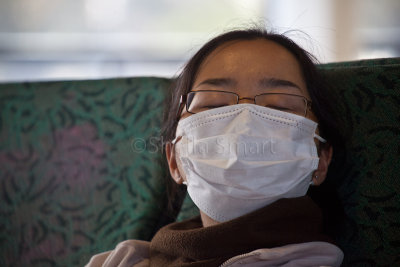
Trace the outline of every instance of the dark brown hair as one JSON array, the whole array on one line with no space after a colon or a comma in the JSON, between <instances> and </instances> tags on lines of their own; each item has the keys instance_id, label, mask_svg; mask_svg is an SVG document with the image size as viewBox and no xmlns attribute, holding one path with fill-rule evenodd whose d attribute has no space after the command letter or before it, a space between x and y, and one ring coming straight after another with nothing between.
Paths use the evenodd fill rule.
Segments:
<instances>
[{"instance_id":1,"label":"dark brown hair","mask_svg":"<svg viewBox=\"0 0 400 267\"><path fill-rule=\"evenodd\" d=\"M162 133L163 141L167 142L174 139L177 125L176 115L179 105L180 96L188 93L191 89L196 78L199 69L204 60L217 48L226 43L232 41L244 41L261 39L274 42L285 48L294 55L299 63L312 103L312 110L318 119L319 125L320 135L327 139L329 143L334 145L341 139L337 135L335 118L331 114L331 104L327 96L324 83L316 67L317 61L315 57L284 35L270 32L264 29L253 28L255 29L238 30L230 31L222 34L214 38L201 47L187 63L182 71L173 84L165 111L164 122ZM169 184L169 199L172 201L177 194L177 186L170 177L166 177L173 184Z\"/></svg>"}]
</instances>

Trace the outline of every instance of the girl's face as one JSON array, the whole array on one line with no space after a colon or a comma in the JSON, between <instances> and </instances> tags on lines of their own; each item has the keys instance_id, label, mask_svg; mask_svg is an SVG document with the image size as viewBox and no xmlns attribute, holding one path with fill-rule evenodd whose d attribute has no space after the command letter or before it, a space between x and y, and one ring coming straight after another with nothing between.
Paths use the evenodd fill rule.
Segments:
<instances>
[{"instance_id":1,"label":"girl's face","mask_svg":"<svg viewBox=\"0 0 400 267\"><path fill-rule=\"evenodd\" d=\"M252 98L250 99L241 99L238 103L254 103L253 98L257 95L265 93L283 93L301 95L310 99L300 67L296 59L287 49L271 41L259 39L248 41L232 41L221 46L212 52L205 60L200 67L191 90L193 91L206 90L219 90L237 93L240 98ZM316 117L309 110L306 115L310 119L316 121ZM181 119L191 115L183 108Z\"/></svg>"},{"instance_id":2,"label":"girl's face","mask_svg":"<svg viewBox=\"0 0 400 267\"><path fill-rule=\"evenodd\" d=\"M207 90L224 91L233 92L239 95L239 103L254 103L253 98L257 95L267 93L284 93L304 96L305 98L310 99L302 73L300 66L295 57L287 50L283 47L271 41L260 39L248 41L233 41L225 44L219 47L215 50L205 59L200 67L196 77L191 91ZM166 153L171 175L176 182L180 184L186 180L186 176L182 168L179 158L176 154L172 143L166 144ZM318 168L313 174L313 181L315 185L319 185L324 181L332 155L332 147L321 149ZM210 225L218 223L200 211L204 226ZM317 122L316 116L308 109L306 117ZM181 114L181 119L193 115L184 108ZM205 98L206 102L211 100Z\"/></svg>"}]
</instances>

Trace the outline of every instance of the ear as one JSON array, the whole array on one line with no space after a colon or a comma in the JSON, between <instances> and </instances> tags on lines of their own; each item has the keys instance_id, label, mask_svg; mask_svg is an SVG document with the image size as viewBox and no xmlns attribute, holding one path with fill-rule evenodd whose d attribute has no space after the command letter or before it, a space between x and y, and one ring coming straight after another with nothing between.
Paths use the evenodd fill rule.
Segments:
<instances>
[{"instance_id":1,"label":"ear","mask_svg":"<svg viewBox=\"0 0 400 267\"><path fill-rule=\"evenodd\" d=\"M183 179L179 171L176 159L174 143L173 145L171 142L167 142L165 146L166 155L170 173L172 177L178 185L183 183Z\"/></svg>"},{"instance_id":2,"label":"ear","mask_svg":"<svg viewBox=\"0 0 400 267\"><path fill-rule=\"evenodd\" d=\"M320 146L320 157L318 167L316 171L315 169L312 179L313 183L317 186L323 183L326 178L328 170L329 165L331 161L333 152L333 149L331 145L327 144L328 145L324 145Z\"/></svg>"}]
</instances>

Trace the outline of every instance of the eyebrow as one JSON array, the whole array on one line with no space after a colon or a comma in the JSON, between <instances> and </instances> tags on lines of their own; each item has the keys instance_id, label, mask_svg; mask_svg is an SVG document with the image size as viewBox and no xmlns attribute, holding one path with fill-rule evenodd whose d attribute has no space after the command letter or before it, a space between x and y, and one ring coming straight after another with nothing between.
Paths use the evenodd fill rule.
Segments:
<instances>
[{"instance_id":1,"label":"eyebrow","mask_svg":"<svg viewBox=\"0 0 400 267\"><path fill-rule=\"evenodd\" d=\"M211 79L207 79L203 81L195 87L197 87L203 85L211 85L225 87L231 86L235 86L237 83L234 79L228 78L213 78Z\"/></svg>"},{"instance_id":2,"label":"eyebrow","mask_svg":"<svg viewBox=\"0 0 400 267\"><path fill-rule=\"evenodd\" d=\"M292 87L300 90L301 92L301 88L299 86L292 82L291 81L273 78L264 78L259 81L259 85L260 85L265 88L284 87Z\"/></svg>"},{"instance_id":3,"label":"eyebrow","mask_svg":"<svg viewBox=\"0 0 400 267\"><path fill-rule=\"evenodd\" d=\"M267 89L271 88L282 87L291 87L297 89L301 91L301 87L292 82L287 80L286 80L274 78L262 78L259 82L260 86ZM198 87L202 85L210 85L224 87L234 87L237 85L237 81L231 78L210 78L212 79L207 79L203 81L195 87Z\"/></svg>"}]
</instances>

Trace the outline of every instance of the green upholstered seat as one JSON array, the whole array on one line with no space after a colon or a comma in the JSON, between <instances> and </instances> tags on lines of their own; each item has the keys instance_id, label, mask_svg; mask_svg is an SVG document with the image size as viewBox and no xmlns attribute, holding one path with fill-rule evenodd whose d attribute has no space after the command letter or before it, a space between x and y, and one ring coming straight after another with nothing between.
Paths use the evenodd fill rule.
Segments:
<instances>
[{"instance_id":1,"label":"green upholstered seat","mask_svg":"<svg viewBox=\"0 0 400 267\"><path fill-rule=\"evenodd\" d=\"M126 239L149 239L162 226L172 220L166 210L167 204L164 179L166 170L162 166L160 128L164 99L171 79L149 77L99 80L0 84L0 266L82 266L93 254L114 248L117 243ZM318 66L330 85L330 95L339 124L338 130L344 137L343 146L336 149L327 180L321 188L312 188L309 193L322 208L326 217L325 228L345 253L344 266L400 266L400 137L400 59L393 58L328 64ZM179 221L195 215L199 212L187 197L178 216Z\"/></svg>"},{"instance_id":2,"label":"green upholstered seat","mask_svg":"<svg viewBox=\"0 0 400 267\"><path fill-rule=\"evenodd\" d=\"M161 215L165 209L164 187L161 179L160 158L156 145L159 140L148 138L159 136L159 128L162 118L162 104L169 80L157 78L133 78L89 81L0 84L0 105L1 109L0 132L0 200L0 236L0 266L83 266L92 254L111 249L116 243L128 238L150 239L158 227L166 223Z\"/></svg>"}]
</instances>

